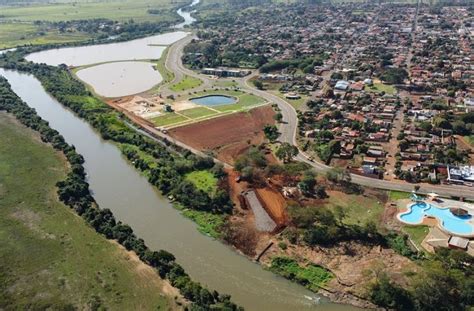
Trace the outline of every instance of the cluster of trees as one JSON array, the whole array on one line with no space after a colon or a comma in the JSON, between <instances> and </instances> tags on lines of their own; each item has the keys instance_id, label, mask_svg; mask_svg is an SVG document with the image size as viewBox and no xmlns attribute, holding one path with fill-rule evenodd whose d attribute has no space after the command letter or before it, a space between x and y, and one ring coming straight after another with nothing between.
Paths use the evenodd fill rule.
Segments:
<instances>
[{"instance_id":1,"label":"cluster of trees","mask_svg":"<svg viewBox=\"0 0 474 311\"><path fill-rule=\"evenodd\" d=\"M263 129L264 134L267 139L272 142L276 141L278 138L280 134L276 126L274 125L265 125Z\"/></svg>"},{"instance_id":2,"label":"cluster of trees","mask_svg":"<svg viewBox=\"0 0 474 311\"><path fill-rule=\"evenodd\" d=\"M389 84L401 84L405 81L404 80L408 78L408 73L405 69L401 68L388 68L384 70L380 76L380 79Z\"/></svg>"},{"instance_id":3,"label":"cluster of trees","mask_svg":"<svg viewBox=\"0 0 474 311\"><path fill-rule=\"evenodd\" d=\"M348 225L343 222L345 214L342 208L337 207L334 212L330 209L323 207L302 207L297 205L289 206L288 210L292 224L297 230L297 234L292 242L300 243L304 243L310 246L321 245L326 246L330 246L347 241L359 241L376 245L386 245L385 237L379 233L374 223L368 223L364 225Z\"/></svg>"},{"instance_id":4,"label":"cluster of trees","mask_svg":"<svg viewBox=\"0 0 474 311\"><path fill-rule=\"evenodd\" d=\"M191 280L182 267L175 262L174 256L165 251L153 252L145 245L144 241L136 236L128 225L116 221L111 211L107 209L100 209L91 195L83 167L83 157L76 152L73 146L68 145L57 131L50 128L47 122L43 120L37 115L35 110L31 108L13 93L6 79L0 77L0 109L14 114L20 122L39 132L43 141L51 144L54 148L63 152L71 165L71 170L68 174L66 179L57 183L59 199L79 214L99 233L103 234L106 238L116 240L129 250L136 252L140 259L156 268L160 275L169 279L173 285L179 289L185 298L193 302L193 310L239 310L237 306L230 301L230 297L226 295L220 295L216 292L212 293L198 283ZM79 87L80 83L70 80L69 73L50 67L40 66L30 71L38 75L46 89L60 99L66 99L68 92L76 92L80 95L88 92L83 87ZM105 124L100 115L94 115L104 113L101 109L97 112L82 110L77 106L70 106L73 110L76 109L80 114L93 122L101 132L110 138L117 139L123 139L130 143L139 143L140 148L146 150L153 150L153 154L157 156L167 155L172 162L173 157L166 149L144 138L140 135L133 136L123 135L112 130ZM213 207L221 212L223 205L227 205L227 211L230 207L228 197L221 195L217 195ZM191 167L199 167L208 166L211 161L204 159L196 159L192 161ZM184 190L177 188L172 190L179 196L184 195ZM47 68L53 71L50 77L44 74ZM57 73L61 73L62 78L58 77ZM68 84L63 83L68 80ZM180 186L184 187L181 182Z\"/></svg>"},{"instance_id":5,"label":"cluster of trees","mask_svg":"<svg viewBox=\"0 0 474 311\"><path fill-rule=\"evenodd\" d=\"M287 60L277 60L271 61L267 63L260 67L260 72L265 73L276 71L278 71L289 68L290 69L299 69L306 73L313 73L315 66L321 66L323 63L323 59L320 57L310 57L312 58L307 58Z\"/></svg>"},{"instance_id":6,"label":"cluster of trees","mask_svg":"<svg viewBox=\"0 0 474 311\"><path fill-rule=\"evenodd\" d=\"M370 287L370 297L372 301L378 305L389 309L402 310L470 310L474 303L474 258L462 251L441 248L436 250L436 254L423 264L424 271L418 274L412 285L409 288L403 287L393 282L385 275L378 276L377 281Z\"/></svg>"}]
</instances>

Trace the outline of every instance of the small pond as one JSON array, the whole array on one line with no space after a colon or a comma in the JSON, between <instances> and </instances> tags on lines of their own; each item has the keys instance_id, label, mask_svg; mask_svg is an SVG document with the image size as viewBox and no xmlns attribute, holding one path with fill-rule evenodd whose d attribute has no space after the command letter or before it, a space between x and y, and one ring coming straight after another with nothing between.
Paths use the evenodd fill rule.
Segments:
<instances>
[{"instance_id":1,"label":"small pond","mask_svg":"<svg viewBox=\"0 0 474 311\"><path fill-rule=\"evenodd\" d=\"M228 96L222 95L208 95L210 96L199 97L190 99L190 101L196 104L207 106L215 106L233 104L237 102L236 98Z\"/></svg>"}]
</instances>

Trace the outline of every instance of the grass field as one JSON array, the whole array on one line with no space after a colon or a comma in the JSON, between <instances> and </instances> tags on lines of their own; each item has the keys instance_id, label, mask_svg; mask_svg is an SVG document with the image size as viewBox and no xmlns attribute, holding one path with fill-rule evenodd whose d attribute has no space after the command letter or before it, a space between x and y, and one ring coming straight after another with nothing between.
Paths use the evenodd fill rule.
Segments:
<instances>
[{"instance_id":1,"label":"grass field","mask_svg":"<svg viewBox=\"0 0 474 311\"><path fill-rule=\"evenodd\" d=\"M173 13L164 11L172 8L177 4L172 4L170 0L126 0L96 1L80 1L57 3L40 3L18 6L4 6L0 7L1 15L0 21L3 20L35 21L39 20L48 21L62 21L88 19L103 18L120 21L127 21L131 19L135 21L173 21L176 17ZM147 13L149 9L155 9L162 10L164 14L160 14L156 15Z\"/></svg>"},{"instance_id":2,"label":"grass field","mask_svg":"<svg viewBox=\"0 0 474 311\"><path fill-rule=\"evenodd\" d=\"M342 207L345 214L344 222L347 224L365 224L371 221L379 224L379 219L383 211L383 204L373 197L348 194L338 192L334 195L330 194L328 205L333 211L336 206Z\"/></svg>"},{"instance_id":3,"label":"grass field","mask_svg":"<svg viewBox=\"0 0 474 311\"><path fill-rule=\"evenodd\" d=\"M186 178L186 180L190 181L195 185L197 189L204 191L210 195L214 195L217 190L217 183L218 181L216 177L210 172L206 170L201 170L203 171L195 171L187 174L185 178Z\"/></svg>"},{"instance_id":4,"label":"grass field","mask_svg":"<svg viewBox=\"0 0 474 311\"><path fill-rule=\"evenodd\" d=\"M420 248L421 248L421 244L423 240L429 232L429 227L427 226L422 225L418 226L405 226L403 227L403 231L408 234L408 235L415 244Z\"/></svg>"},{"instance_id":5,"label":"grass field","mask_svg":"<svg viewBox=\"0 0 474 311\"><path fill-rule=\"evenodd\" d=\"M180 92L192 89L197 87L201 85L202 81L199 79L189 76L185 76L182 80L175 84L170 87L171 90L176 92Z\"/></svg>"},{"instance_id":6,"label":"grass field","mask_svg":"<svg viewBox=\"0 0 474 311\"><path fill-rule=\"evenodd\" d=\"M171 82L174 78L174 73L170 71L166 68L165 64L169 50L168 46L163 52L161 57L158 61L156 65L156 69L159 71L163 78L163 80L161 84L163 84Z\"/></svg>"},{"instance_id":7,"label":"grass field","mask_svg":"<svg viewBox=\"0 0 474 311\"><path fill-rule=\"evenodd\" d=\"M300 99L292 100L285 98L284 94L283 94L279 91L274 91L270 93L272 93L278 96L286 101L297 110L298 110L302 109L309 97L307 96L301 95L301 97Z\"/></svg>"},{"instance_id":8,"label":"grass field","mask_svg":"<svg viewBox=\"0 0 474 311\"><path fill-rule=\"evenodd\" d=\"M395 191L390 191L388 192L389 196L389 200L394 201L400 200L403 199L409 199L411 194L407 192Z\"/></svg>"},{"instance_id":9,"label":"grass field","mask_svg":"<svg viewBox=\"0 0 474 311\"><path fill-rule=\"evenodd\" d=\"M371 92L378 93L385 92L385 94L393 95L396 94L396 89L395 87L391 85L387 85L382 83L374 83L373 86L368 86L366 85L364 89L367 92Z\"/></svg>"},{"instance_id":10,"label":"grass field","mask_svg":"<svg viewBox=\"0 0 474 311\"><path fill-rule=\"evenodd\" d=\"M145 310L168 309L170 306L168 300L160 295L163 282L152 269L144 265L118 246L98 234L68 208L57 200L55 183L65 177L65 161L51 147L44 144L29 130L18 124L3 112L0 116L0 197L0 309L15 309L19 310L34 309L66 310L74 307L78 309Z\"/></svg>"},{"instance_id":11,"label":"grass field","mask_svg":"<svg viewBox=\"0 0 474 311\"><path fill-rule=\"evenodd\" d=\"M217 112L214 111L205 107L196 107L198 108L193 108L180 111L179 113L186 116L187 117L194 119L200 118L216 114Z\"/></svg>"},{"instance_id":12,"label":"grass field","mask_svg":"<svg viewBox=\"0 0 474 311\"><path fill-rule=\"evenodd\" d=\"M42 44L61 43L73 42L86 40L90 38L90 35L83 33L60 33L57 31L48 30L36 25L31 24L9 23L0 23L0 49L4 49L21 45L29 44L36 45Z\"/></svg>"},{"instance_id":13,"label":"grass field","mask_svg":"<svg viewBox=\"0 0 474 311\"><path fill-rule=\"evenodd\" d=\"M166 113L162 115L152 119L151 120L155 125L159 127L162 126L167 126L178 123L183 122L189 120L185 117L177 114L173 112L171 113Z\"/></svg>"}]
</instances>

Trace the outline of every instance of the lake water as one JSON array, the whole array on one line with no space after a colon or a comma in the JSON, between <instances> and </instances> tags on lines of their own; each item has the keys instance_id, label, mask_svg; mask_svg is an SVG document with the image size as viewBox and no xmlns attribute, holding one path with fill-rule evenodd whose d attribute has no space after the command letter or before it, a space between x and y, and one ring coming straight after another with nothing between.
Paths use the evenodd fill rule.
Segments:
<instances>
[{"instance_id":1,"label":"lake water","mask_svg":"<svg viewBox=\"0 0 474 311\"><path fill-rule=\"evenodd\" d=\"M235 302L249 310L295 311L318 310L339 311L360 310L349 306L330 303L323 298L318 306L311 302L317 295L268 271L238 254L231 248L198 232L194 223L181 215L157 190L148 183L147 179L128 163L114 144L101 139L89 124L80 119L45 92L39 81L30 75L0 69L0 74L8 79L14 91L29 105L37 110L38 114L63 135L68 143L73 144L77 150L85 159L85 167L94 198L102 208L108 208L115 214L116 218L130 225L139 237L143 238L152 250L165 249L176 255L177 260L194 279L222 293L231 294Z\"/></svg>"},{"instance_id":2,"label":"lake water","mask_svg":"<svg viewBox=\"0 0 474 311\"><path fill-rule=\"evenodd\" d=\"M80 66L110 62L128 60L138 60L159 59L167 46L187 36L188 32L179 31L168 33L148 37L124 42L97 45L74 47L63 48L47 50L31 54L26 57L27 60L38 63L45 63L49 65L56 66L61 64L65 64L69 66Z\"/></svg>"},{"instance_id":3,"label":"lake water","mask_svg":"<svg viewBox=\"0 0 474 311\"><path fill-rule=\"evenodd\" d=\"M191 102L201 105L209 106L213 106L226 105L236 103L236 99L232 97L228 96L220 95L211 95L207 96L195 98L190 99Z\"/></svg>"},{"instance_id":4,"label":"lake water","mask_svg":"<svg viewBox=\"0 0 474 311\"><path fill-rule=\"evenodd\" d=\"M81 80L93 87L95 92L101 96L106 97L116 97L134 94L146 91L163 80L159 72L155 70L153 64L148 62L114 62L90 67L80 70L76 74Z\"/></svg>"}]
</instances>

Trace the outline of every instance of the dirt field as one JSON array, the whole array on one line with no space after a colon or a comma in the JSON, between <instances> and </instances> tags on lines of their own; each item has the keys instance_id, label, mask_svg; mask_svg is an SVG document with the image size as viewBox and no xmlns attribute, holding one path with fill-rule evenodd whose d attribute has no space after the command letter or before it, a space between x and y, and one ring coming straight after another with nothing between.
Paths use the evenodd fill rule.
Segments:
<instances>
[{"instance_id":1,"label":"dirt field","mask_svg":"<svg viewBox=\"0 0 474 311\"><path fill-rule=\"evenodd\" d=\"M263 188L261 189L256 189L259 196L264 203L266 211L277 224L279 226L285 225L287 221L286 202L284 198L280 193L268 188Z\"/></svg>"},{"instance_id":2,"label":"dirt field","mask_svg":"<svg viewBox=\"0 0 474 311\"><path fill-rule=\"evenodd\" d=\"M238 113L197 123L173 129L169 131L169 135L176 139L197 149L202 150L211 150L217 152L217 158L228 163L233 163L237 157L248 149L251 144L259 144L264 141L263 127L267 124L274 124L273 116L274 112L271 106L265 106L254 109L247 113Z\"/></svg>"}]
</instances>

